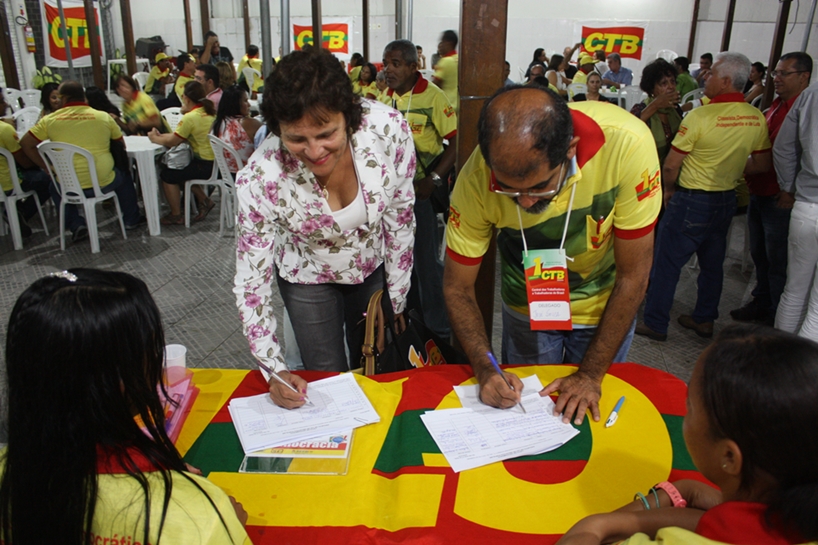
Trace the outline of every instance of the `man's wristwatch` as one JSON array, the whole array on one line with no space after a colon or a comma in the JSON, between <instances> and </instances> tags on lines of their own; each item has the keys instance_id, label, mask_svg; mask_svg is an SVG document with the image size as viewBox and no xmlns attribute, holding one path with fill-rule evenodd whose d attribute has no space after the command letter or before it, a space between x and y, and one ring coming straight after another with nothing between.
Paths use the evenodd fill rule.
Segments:
<instances>
[{"instance_id":1,"label":"man's wristwatch","mask_svg":"<svg viewBox=\"0 0 818 545\"><path fill-rule=\"evenodd\" d=\"M442 185L443 181L442 179L436 172L432 171L429 176L432 180L434 184L436 187L440 187Z\"/></svg>"}]
</instances>

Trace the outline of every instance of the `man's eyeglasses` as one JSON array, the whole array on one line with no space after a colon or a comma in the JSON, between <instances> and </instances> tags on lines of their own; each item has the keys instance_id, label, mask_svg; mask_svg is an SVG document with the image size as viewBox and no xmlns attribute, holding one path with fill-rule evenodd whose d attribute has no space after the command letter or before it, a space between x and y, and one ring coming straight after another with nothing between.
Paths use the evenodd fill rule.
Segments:
<instances>
[{"instance_id":1,"label":"man's eyeglasses","mask_svg":"<svg viewBox=\"0 0 818 545\"><path fill-rule=\"evenodd\" d=\"M772 71L771 73L772 77L781 77L783 78L789 75L797 73L802 73L807 71L792 70L794 71Z\"/></svg>"},{"instance_id":2,"label":"man's eyeglasses","mask_svg":"<svg viewBox=\"0 0 818 545\"><path fill-rule=\"evenodd\" d=\"M497 194L507 196L513 198L525 197L534 198L552 198L560 192L566 183L567 177L562 179L564 168L564 163L559 171L560 182L556 189L544 191L538 188L523 190L514 190L504 189L497 180L493 171L491 177L490 187L491 191Z\"/></svg>"}]
</instances>

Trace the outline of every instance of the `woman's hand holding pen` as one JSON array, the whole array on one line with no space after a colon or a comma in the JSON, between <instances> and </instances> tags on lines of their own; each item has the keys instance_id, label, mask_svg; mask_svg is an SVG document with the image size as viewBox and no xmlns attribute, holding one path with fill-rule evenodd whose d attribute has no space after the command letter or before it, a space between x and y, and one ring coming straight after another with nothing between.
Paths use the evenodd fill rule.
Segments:
<instances>
[{"instance_id":1,"label":"woman's hand holding pen","mask_svg":"<svg viewBox=\"0 0 818 545\"><path fill-rule=\"evenodd\" d=\"M279 377L292 386L296 391L293 391L284 384L271 377L268 383L270 395L273 401L279 406L289 409L300 407L306 403L307 382L299 376L286 371L282 371L277 373Z\"/></svg>"}]
</instances>

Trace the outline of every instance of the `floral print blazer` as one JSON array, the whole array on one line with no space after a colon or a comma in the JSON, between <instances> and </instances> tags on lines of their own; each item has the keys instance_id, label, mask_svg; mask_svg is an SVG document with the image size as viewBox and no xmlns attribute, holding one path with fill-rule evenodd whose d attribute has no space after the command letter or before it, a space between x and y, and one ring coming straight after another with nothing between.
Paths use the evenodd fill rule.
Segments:
<instances>
[{"instance_id":1,"label":"floral print blazer","mask_svg":"<svg viewBox=\"0 0 818 545\"><path fill-rule=\"evenodd\" d=\"M385 270L389 295L395 312L402 312L405 307L413 262L414 231L415 223L413 209L415 197L413 187L416 159L411 131L400 112L380 103L364 99L362 125L350 138L356 169L366 208L367 222L354 229L342 231L336 222L313 174L272 135L265 140L235 178L238 207L237 262L234 291L245 335L256 358L275 371L286 370L276 333L276 323L272 309L275 270L287 282L305 284L360 284L383 263Z\"/></svg>"}]
</instances>

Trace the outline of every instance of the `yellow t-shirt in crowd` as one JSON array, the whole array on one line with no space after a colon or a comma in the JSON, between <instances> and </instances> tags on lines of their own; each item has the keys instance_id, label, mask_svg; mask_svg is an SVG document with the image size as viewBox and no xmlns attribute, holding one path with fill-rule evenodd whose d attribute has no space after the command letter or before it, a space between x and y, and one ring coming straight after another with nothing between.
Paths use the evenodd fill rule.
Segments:
<instances>
[{"instance_id":1,"label":"yellow t-shirt in crowd","mask_svg":"<svg viewBox=\"0 0 818 545\"><path fill-rule=\"evenodd\" d=\"M587 74L586 74L580 70L578 70L574 76L572 80L572 83L577 83L586 84L587 82Z\"/></svg>"},{"instance_id":2,"label":"yellow t-shirt in crowd","mask_svg":"<svg viewBox=\"0 0 818 545\"><path fill-rule=\"evenodd\" d=\"M127 123L134 121L141 125L148 121L152 117L161 115L155 103L146 92L137 92L133 100L129 102L124 102L122 106L122 118Z\"/></svg>"},{"instance_id":3,"label":"yellow t-shirt in crowd","mask_svg":"<svg viewBox=\"0 0 818 545\"><path fill-rule=\"evenodd\" d=\"M115 177L113 156L110 151L110 141L123 138L120 128L108 113L96 110L84 103L73 102L67 104L59 110L41 119L29 132L38 140L43 141L49 139L54 142L64 142L78 146L90 152L95 160L97 176L101 188L113 182ZM93 187L90 176L88 165L84 158L74 157L75 169L82 188L88 189Z\"/></svg>"},{"instance_id":4,"label":"yellow t-shirt in crowd","mask_svg":"<svg viewBox=\"0 0 818 545\"><path fill-rule=\"evenodd\" d=\"M216 158L208 137L216 116L206 114L205 109L201 106L196 106L189 112L184 115L177 126L174 134L186 140L190 143L194 156L203 160L212 161Z\"/></svg>"},{"instance_id":5,"label":"yellow t-shirt in crowd","mask_svg":"<svg viewBox=\"0 0 818 545\"><path fill-rule=\"evenodd\" d=\"M416 151L422 164L418 164L415 175L415 180L421 180L430 174L431 170L427 172L428 167L443 151L442 140L455 136L457 129L457 116L447 98L440 88L427 80L418 72L418 79L414 87L402 96L398 96L390 88L388 92L392 100L390 105L402 113L410 126Z\"/></svg>"},{"instance_id":6,"label":"yellow t-shirt in crowd","mask_svg":"<svg viewBox=\"0 0 818 545\"><path fill-rule=\"evenodd\" d=\"M458 55L455 51L449 55L441 58L438 62L434 76L442 82L440 86L454 108L456 112L459 112L458 77Z\"/></svg>"},{"instance_id":7,"label":"yellow t-shirt in crowd","mask_svg":"<svg viewBox=\"0 0 818 545\"><path fill-rule=\"evenodd\" d=\"M169 68L162 72L157 65L152 68L149 74L144 90L145 93L161 94L164 95L164 89L158 88L154 89L154 85L158 85L159 80L168 76L170 70Z\"/></svg>"},{"instance_id":8,"label":"yellow t-shirt in crowd","mask_svg":"<svg viewBox=\"0 0 818 545\"><path fill-rule=\"evenodd\" d=\"M8 150L13 154L21 149L16 131L9 123L0 122L0 146ZM5 157L0 156L0 186L4 192L13 190L13 186L11 177L10 168L6 161Z\"/></svg>"},{"instance_id":9,"label":"yellow t-shirt in crowd","mask_svg":"<svg viewBox=\"0 0 818 545\"><path fill-rule=\"evenodd\" d=\"M354 82L358 81L360 73L362 67L361 66L357 66L353 68L352 68L348 74L350 81L354 83Z\"/></svg>"},{"instance_id":10,"label":"yellow t-shirt in crowd","mask_svg":"<svg viewBox=\"0 0 818 545\"><path fill-rule=\"evenodd\" d=\"M263 70L263 65L261 60L257 58L249 58L245 53L238 66L237 73L239 77L243 74L243 69L249 67L259 73L254 76L253 85L251 91L256 92L264 85Z\"/></svg>"},{"instance_id":11,"label":"yellow t-shirt in crowd","mask_svg":"<svg viewBox=\"0 0 818 545\"><path fill-rule=\"evenodd\" d=\"M183 73L180 73L178 77L174 86L174 91L178 97L181 104L184 91L184 87L187 82L194 80L194 77Z\"/></svg>"},{"instance_id":12,"label":"yellow t-shirt in crowd","mask_svg":"<svg viewBox=\"0 0 818 545\"><path fill-rule=\"evenodd\" d=\"M653 229L662 202L659 161L654 140L647 126L627 111L602 103L591 101L570 103L575 135L580 137L576 158L566 172L568 177L565 185L542 214L519 213L518 206L512 198L492 192L493 173L477 147L461 171L453 190L446 237L448 255L457 262L468 265L479 264L498 228L497 245L501 260L502 297L505 304L524 317L529 314L522 254L521 219L529 249L559 248L570 209L570 218L565 245L568 262L572 320L575 325L597 326L613 289L616 275L614 238L634 239L649 235Z\"/></svg>"},{"instance_id":13,"label":"yellow t-shirt in crowd","mask_svg":"<svg viewBox=\"0 0 818 545\"><path fill-rule=\"evenodd\" d=\"M730 93L715 97L708 104L692 110L684 118L672 143L672 149L685 155L678 181L680 187L710 191L724 191L734 189L742 178L747 158L751 153L763 152L771 149L766 119L761 111L745 102L742 93Z\"/></svg>"},{"instance_id":14,"label":"yellow t-shirt in crowd","mask_svg":"<svg viewBox=\"0 0 818 545\"><path fill-rule=\"evenodd\" d=\"M353 92L358 95L362 97L366 98L368 94L374 95L376 99L380 92L377 88L377 84L373 81L368 85L362 85L360 81L353 82Z\"/></svg>"}]
</instances>

